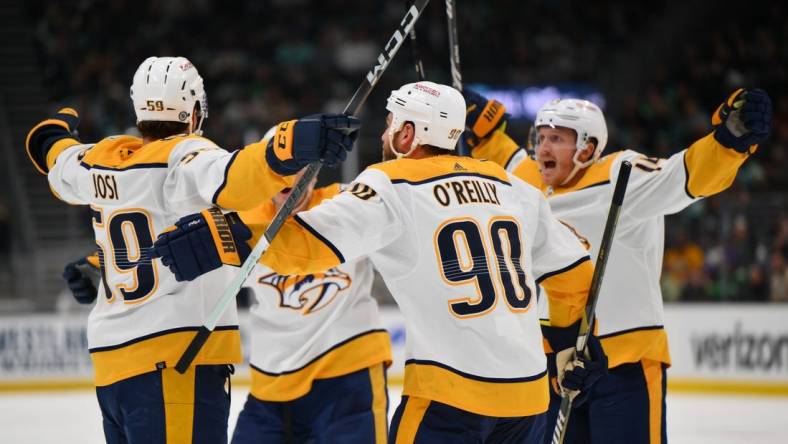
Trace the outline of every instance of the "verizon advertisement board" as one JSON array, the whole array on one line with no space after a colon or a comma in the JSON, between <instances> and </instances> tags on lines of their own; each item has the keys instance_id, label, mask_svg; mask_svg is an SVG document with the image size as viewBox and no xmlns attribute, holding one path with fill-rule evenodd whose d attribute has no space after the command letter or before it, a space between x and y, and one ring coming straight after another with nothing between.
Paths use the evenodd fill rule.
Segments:
<instances>
[{"instance_id":1,"label":"verizon advertisement board","mask_svg":"<svg viewBox=\"0 0 788 444\"><path fill-rule=\"evenodd\" d=\"M748 381L760 383L788 384L788 305L766 304L729 305L713 304L674 304L665 307L666 328L668 333L673 364L669 372L670 378L704 381ZM0 316L0 385L38 381L74 379L88 381L93 377L85 333L86 315L52 315ZM390 381L401 381L405 356L405 322L396 307L384 307L381 311L381 323L391 334L394 363L389 370ZM248 312L240 315L243 344L247 343L244 326L248 324ZM238 380L248 379L248 372L243 365L236 373Z\"/></svg>"},{"instance_id":2,"label":"verizon advertisement board","mask_svg":"<svg viewBox=\"0 0 788 444\"><path fill-rule=\"evenodd\" d=\"M666 328L668 333L672 365L668 375L672 378L683 378L721 380L788 383L788 305L770 304L738 304L734 305L702 304L673 304L665 307Z\"/></svg>"}]
</instances>

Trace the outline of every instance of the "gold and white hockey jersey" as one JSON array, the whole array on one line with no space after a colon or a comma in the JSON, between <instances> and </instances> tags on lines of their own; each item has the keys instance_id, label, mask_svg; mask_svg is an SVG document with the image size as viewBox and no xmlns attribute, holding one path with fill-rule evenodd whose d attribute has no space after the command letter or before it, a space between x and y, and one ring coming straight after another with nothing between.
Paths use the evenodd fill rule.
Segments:
<instances>
[{"instance_id":1,"label":"gold and white hockey jersey","mask_svg":"<svg viewBox=\"0 0 788 444\"><path fill-rule=\"evenodd\" d=\"M254 291L255 303L250 310L252 314L249 333L251 340L250 361L252 381L251 394L264 401L290 401L308 393L314 380L341 376L381 363L391 364L391 346L388 333L382 328L379 320L377 302L370 296L374 276L371 261L362 257L323 271L302 275L280 275L259 263L245 285ZM261 208L239 214L245 223L261 227L268 225L277 211L272 202L266 202ZM306 209L311 208L336 195L340 189L338 183L330 186L314 190Z\"/></svg>"},{"instance_id":2,"label":"gold and white hockey jersey","mask_svg":"<svg viewBox=\"0 0 788 444\"><path fill-rule=\"evenodd\" d=\"M437 401L477 414L501 417L536 415L547 410L548 401L546 365L536 305L535 283L539 282L547 290L555 320L568 325L579 319L586 301L593 268L586 251L568 228L555 219L542 193L508 173L495 163L448 155L417 159L404 158L371 166L358 177L348 190L287 221L261 261L282 274L302 274L329 268L367 256L381 274L404 315L406 327L406 362L403 394Z\"/></svg>"},{"instance_id":3,"label":"gold and white hockey jersey","mask_svg":"<svg viewBox=\"0 0 788 444\"><path fill-rule=\"evenodd\" d=\"M191 282L177 282L169 269L148 258L148 251L159 234L176 222L180 216L196 212L214 204L227 208L247 209L258 205L292 183L293 178L283 178L270 171L264 159L265 141L248 146L232 154L221 149L208 139L192 135L172 137L143 145L141 139L129 136L109 137L93 145L57 145L48 159L50 187L59 198L71 204L90 205L95 236L101 263L102 287L88 321L87 335L97 386L103 386L159 368L173 366L233 276L229 267L223 267ZM194 364L222 364L242 361L236 309L232 307L226 311L208 342L196 359Z\"/></svg>"},{"instance_id":4,"label":"gold and white hockey jersey","mask_svg":"<svg viewBox=\"0 0 788 444\"><path fill-rule=\"evenodd\" d=\"M650 158L631 150L609 154L590 166L574 186L552 189L542 182L537 163L502 131L498 131L474 150L473 157L488 159L502 165L510 172L541 190L545 194L556 217L572 226L591 243L591 257L596 258L620 165L625 160L631 161L633 167L597 305L598 333L612 368L621 364L649 359L670 364L667 336L664 330L663 308L660 284L664 245L664 215L676 213L702 197L717 193L731 185L739 168L748 156L722 146L710 134L667 159ZM544 310L541 317L550 318Z\"/></svg>"}]
</instances>

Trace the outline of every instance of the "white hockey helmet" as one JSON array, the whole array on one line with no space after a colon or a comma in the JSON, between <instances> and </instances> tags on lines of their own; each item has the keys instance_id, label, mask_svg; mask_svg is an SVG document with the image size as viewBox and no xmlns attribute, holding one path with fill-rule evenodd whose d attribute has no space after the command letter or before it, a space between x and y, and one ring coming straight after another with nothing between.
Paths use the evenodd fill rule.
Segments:
<instances>
[{"instance_id":1,"label":"white hockey helmet","mask_svg":"<svg viewBox=\"0 0 788 444\"><path fill-rule=\"evenodd\" d=\"M144 121L163 121L189 123L195 110L195 105L199 104L197 111L198 120L192 132L200 136L203 122L208 116L207 98L203 84L203 80L191 62L183 57L148 57L139 67L135 73L130 91L138 123Z\"/></svg>"},{"instance_id":2,"label":"white hockey helmet","mask_svg":"<svg viewBox=\"0 0 788 444\"><path fill-rule=\"evenodd\" d=\"M461 93L452 87L427 81L423 81L404 85L400 88L391 92L385 108L393 114L388 136L393 145L393 136L408 121L413 122L415 129L415 138L407 153L394 152L398 158L409 156L418 145L429 145L448 150L454 150L465 126L465 101Z\"/></svg>"},{"instance_id":3,"label":"white hockey helmet","mask_svg":"<svg viewBox=\"0 0 788 444\"><path fill-rule=\"evenodd\" d=\"M604 114L598 106L590 101L577 99L556 99L544 105L538 112L533 126L537 128L544 126L569 128L575 131L577 136L576 145L577 150L573 158L575 166L571 173L567 177L562 184L566 183L581 169L589 166L598 160L607 143L608 135ZM596 139L596 145L593 155L585 162L579 161L579 155L591 138Z\"/></svg>"}]
</instances>

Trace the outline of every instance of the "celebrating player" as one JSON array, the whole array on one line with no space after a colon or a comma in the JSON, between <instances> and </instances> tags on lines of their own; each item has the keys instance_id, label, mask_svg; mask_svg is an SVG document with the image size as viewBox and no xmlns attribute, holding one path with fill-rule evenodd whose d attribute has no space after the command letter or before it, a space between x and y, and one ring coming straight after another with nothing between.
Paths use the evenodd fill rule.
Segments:
<instances>
[{"instance_id":1,"label":"celebrating player","mask_svg":"<svg viewBox=\"0 0 788 444\"><path fill-rule=\"evenodd\" d=\"M274 143L273 139L251 144L231 155L200 134L208 108L202 79L190 61L181 57L147 58L134 74L131 96L142 138L124 135L107 138L95 144L82 144L77 137L78 114L68 107L35 126L27 136L26 149L36 168L47 176L55 196L73 205L90 205L102 277L100 296L88 320L88 339L106 440L110 443L226 442L229 399L224 387L229 375L229 364L242 361L235 307L225 312L213 336L184 376L171 369L201 322L205 312L221 294L231 275L228 270L216 270L210 277L187 283L178 282L171 272L150 259L149 252L155 238L181 216L213 204L230 209L251 209L293 183L292 175L315 159L336 164L352 146L357 119L342 115L318 115L281 124ZM211 227L222 237L229 228L220 222Z\"/></svg>"},{"instance_id":2,"label":"celebrating player","mask_svg":"<svg viewBox=\"0 0 788 444\"><path fill-rule=\"evenodd\" d=\"M664 215L677 212L703 197L721 192L732 183L739 168L767 137L771 123L771 103L764 90L739 90L730 95L712 116L714 131L667 159L651 158L630 150L616 152L599 158L609 138L603 112L595 104L583 100L567 99L552 101L539 110L534 125L537 131L534 160L504 133L506 116L503 104L468 91L467 141L473 148L472 157L489 159L503 166L511 173L538 188L545 194L555 215L575 228L590 241L592 254L596 255L605 222L607 207L621 163L626 160L632 162L633 168L598 302L599 333L604 350L609 359L610 373L591 390L587 402L572 414L565 442L652 443L665 442L665 369L670 363L667 338L663 326L663 311L659 280L663 257ZM547 429L552 430L560 400L553 395ZM552 350L562 350L573 343L557 341L549 345ZM551 312L548 324L556 325Z\"/></svg>"},{"instance_id":3,"label":"celebrating player","mask_svg":"<svg viewBox=\"0 0 788 444\"><path fill-rule=\"evenodd\" d=\"M394 90L388 100L387 127L382 136L384 162L367 168L346 191L288 220L263 257L262 263L282 274L302 274L325 270L367 255L381 274L405 316L407 344L403 396L390 430L389 441L398 443L459 442L537 442L542 439L545 412L549 401L545 358L536 310L535 285L540 282L552 302L549 310L556 326L570 326L582 316L593 268L585 249L566 226L555 220L543 195L495 164L452 155L464 127L465 103L460 93L451 87L420 81ZM203 239L207 234L206 211L183 219L177 229L161 236L153 249L181 278L193 278L206 271L195 265L218 261L218 246L207 250L191 248L190 239ZM574 391L601 374L596 362L580 357L584 371L569 370L563 381ZM260 227L251 226L255 239L262 231ZM233 240L243 244L250 232ZM228 223L239 226L237 218L228 217Z\"/></svg>"},{"instance_id":4,"label":"celebrating player","mask_svg":"<svg viewBox=\"0 0 788 444\"><path fill-rule=\"evenodd\" d=\"M251 309L251 343L250 362L252 378L251 391L237 422L232 440L233 444L295 442L352 442L385 444L388 402L384 369L391 363L391 347L387 332L380 327L377 304L370 294L373 278L373 270L369 258L359 258L321 272L302 275L280 275L259 263L247 286L253 288L255 303ZM245 223L263 226L269 224L289 193L283 191L260 208L239 214ZM296 210L313 208L322 201L336 195L341 187L337 184L311 191L312 184Z\"/></svg>"}]
</instances>

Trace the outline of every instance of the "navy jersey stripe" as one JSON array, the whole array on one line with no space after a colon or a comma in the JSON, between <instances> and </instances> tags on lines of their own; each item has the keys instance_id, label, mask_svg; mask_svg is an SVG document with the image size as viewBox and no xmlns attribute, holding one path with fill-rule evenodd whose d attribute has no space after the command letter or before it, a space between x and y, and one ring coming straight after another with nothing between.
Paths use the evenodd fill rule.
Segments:
<instances>
[{"instance_id":1,"label":"navy jersey stripe","mask_svg":"<svg viewBox=\"0 0 788 444\"><path fill-rule=\"evenodd\" d=\"M539 277L535 279L535 283L539 284L546 279L555 275L563 273L572 269L576 267L586 261L590 260L590 256L586 256L582 257L576 261L569 265L558 270L546 273Z\"/></svg>"},{"instance_id":2,"label":"navy jersey stripe","mask_svg":"<svg viewBox=\"0 0 788 444\"><path fill-rule=\"evenodd\" d=\"M504 165L504 169L508 171L508 169L512 160L513 160L516 155L522 151L524 151L526 156L528 156L527 150L526 150L522 148L518 148L518 149L514 151L507 161L506 161Z\"/></svg>"},{"instance_id":3,"label":"navy jersey stripe","mask_svg":"<svg viewBox=\"0 0 788 444\"><path fill-rule=\"evenodd\" d=\"M500 378L486 377L475 375L460 371L440 362L428 360L408 359L405 363L406 366L411 364L422 365L428 365L438 367L456 374L464 378L483 382L500 383L513 383L534 381L546 376L546 370L535 375L516 378Z\"/></svg>"},{"instance_id":4,"label":"navy jersey stripe","mask_svg":"<svg viewBox=\"0 0 788 444\"><path fill-rule=\"evenodd\" d=\"M328 246L337 257L340 261L340 263L346 262L344 257L337 247L327 239L318 232L305 221L296 214L293 216L294 220L302 226L314 236Z\"/></svg>"},{"instance_id":5,"label":"navy jersey stripe","mask_svg":"<svg viewBox=\"0 0 788 444\"><path fill-rule=\"evenodd\" d=\"M106 166L98 165L92 165L85 162L81 162L80 165L87 169L94 169L114 171L123 171L135 169L168 168L168 163L144 163L136 164L121 168L115 167Z\"/></svg>"},{"instance_id":6,"label":"navy jersey stripe","mask_svg":"<svg viewBox=\"0 0 788 444\"><path fill-rule=\"evenodd\" d=\"M606 180L589 185L574 191L578 191L587 189L599 186L606 185L610 184L610 179Z\"/></svg>"},{"instance_id":7,"label":"navy jersey stripe","mask_svg":"<svg viewBox=\"0 0 788 444\"><path fill-rule=\"evenodd\" d=\"M218 205L217 201L218 197L221 192L225 187L227 183L228 178L229 170L241 150L238 150L234 153L233 153L225 168L223 180L222 182L215 192L212 198L212 202L214 205Z\"/></svg>"},{"instance_id":8,"label":"navy jersey stripe","mask_svg":"<svg viewBox=\"0 0 788 444\"><path fill-rule=\"evenodd\" d=\"M477 173L452 173L438 176L427 179L419 181L411 181L404 179L394 179L390 182L393 184L399 184L404 183L412 185L417 185L429 183L454 177L470 176L475 177L492 180L501 183L505 185L511 186L511 183L496 177L492 176L485 175Z\"/></svg>"},{"instance_id":9,"label":"navy jersey stripe","mask_svg":"<svg viewBox=\"0 0 788 444\"><path fill-rule=\"evenodd\" d=\"M350 337L342 341L337 343L302 366L298 368L277 373L266 371L255 366L250 363L250 367L263 374L268 376L275 377L299 372L320 359L330 352L354 340L367 335L380 332L388 332L384 329L373 329L371 330L365 331Z\"/></svg>"},{"instance_id":10,"label":"navy jersey stripe","mask_svg":"<svg viewBox=\"0 0 788 444\"><path fill-rule=\"evenodd\" d=\"M652 326L646 326L633 328L598 336L599 339L602 339L621 335L638 331L653 330L657 330L664 329L664 326L660 325L654 325Z\"/></svg>"},{"instance_id":11,"label":"navy jersey stripe","mask_svg":"<svg viewBox=\"0 0 788 444\"><path fill-rule=\"evenodd\" d=\"M157 332L136 338L133 339L120 344L109 346L99 347L88 349L89 353L93 353L109 351L122 348L136 343L157 337L179 332L190 331L197 331L201 328L198 326L191 327L181 327ZM212 331L239 330L239 326L235 325L230 325L226 326L218 326Z\"/></svg>"}]
</instances>

